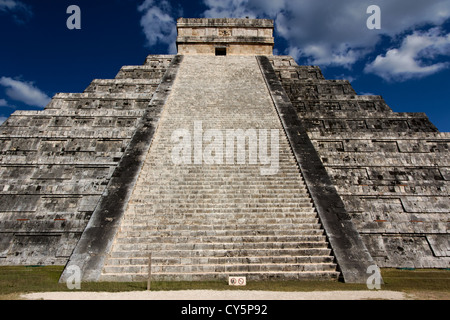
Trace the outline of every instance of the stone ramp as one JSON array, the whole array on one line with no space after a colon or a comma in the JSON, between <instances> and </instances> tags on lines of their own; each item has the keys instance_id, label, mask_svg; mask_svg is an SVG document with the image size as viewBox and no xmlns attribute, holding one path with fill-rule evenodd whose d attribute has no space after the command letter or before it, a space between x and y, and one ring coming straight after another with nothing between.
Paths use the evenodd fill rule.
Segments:
<instances>
[{"instance_id":1,"label":"stone ramp","mask_svg":"<svg viewBox=\"0 0 450 320\"><path fill-rule=\"evenodd\" d=\"M239 57L185 56L160 120L160 124L132 194L111 250L103 268L100 280L124 281L145 280L148 274L148 256L152 255L152 278L159 280L201 280L225 278L229 275L246 276L250 279L336 279L339 273L316 212L282 127L255 57ZM230 131L245 133L254 130L259 137L266 136L269 156L277 149L270 135L277 134L278 149L275 174L262 174L261 168L267 169L276 162L262 164L259 160L252 162L249 157L250 139L246 143L246 149L233 148L233 163L225 154L225 138ZM173 133L181 129L190 134L191 163L174 164L172 153L178 142L171 139ZM215 132L213 144L203 135L203 146L195 136ZM204 156L208 147L214 149L213 160ZM238 164L238 155L246 154L245 160ZM219 163L221 146L223 163ZM223 142L216 137L223 134Z\"/></svg>"}]
</instances>

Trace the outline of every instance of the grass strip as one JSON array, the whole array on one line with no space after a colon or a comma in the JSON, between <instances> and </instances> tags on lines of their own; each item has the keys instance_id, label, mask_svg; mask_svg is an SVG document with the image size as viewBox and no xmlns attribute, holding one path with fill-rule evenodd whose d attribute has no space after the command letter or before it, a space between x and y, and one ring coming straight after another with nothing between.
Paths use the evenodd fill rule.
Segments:
<instances>
[{"instance_id":1,"label":"grass strip","mask_svg":"<svg viewBox=\"0 0 450 320\"><path fill-rule=\"evenodd\" d=\"M152 291L181 290L251 290L274 291L320 291L353 290L367 290L367 286L363 284L348 284L337 281L285 281L276 280L272 281L248 281L246 287L230 287L226 281L152 281ZM0 268L0 299L15 299L22 293L41 292L70 291L65 284L57 283L63 270L62 266L9 266ZM403 270L397 269L380 269L385 283L381 286L382 290L400 291L413 294L422 299L450 299L450 270L434 269ZM146 290L147 282L99 282L95 283L82 283L81 291L110 292L137 291Z\"/></svg>"}]
</instances>

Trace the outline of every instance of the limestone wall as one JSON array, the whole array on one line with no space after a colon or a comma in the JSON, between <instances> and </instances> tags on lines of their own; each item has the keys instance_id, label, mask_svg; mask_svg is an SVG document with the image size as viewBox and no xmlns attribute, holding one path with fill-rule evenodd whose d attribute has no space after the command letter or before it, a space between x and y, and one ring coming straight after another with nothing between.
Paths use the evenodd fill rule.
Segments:
<instances>
[{"instance_id":1,"label":"limestone wall","mask_svg":"<svg viewBox=\"0 0 450 320\"><path fill-rule=\"evenodd\" d=\"M177 24L178 35L177 40L178 53L185 55L194 55L198 54L215 55L216 46L226 48L226 55L272 55L274 42L273 33L273 20L239 19L189 19L179 18Z\"/></svg>"},{"instance_id":2,"label":"limestone wall","mask_svg":"<svg viewBox=\"0 0 450 320\"><path fill-rule=\"evenodd\" d=\"M74 249L127 146L156 89L165 69L173 56L150 56L144 66L127 66L122 68L114 80L94 80L83 93L57 93L44 111L16 111L0 128L0 265L14 265L31 264L48 265L53 264L64 265Z\"/></svg>"},{"instance_id":3,"label":"limestone wall","mask_svg":"<svg viewBox=\"0 0 450 320\"><path fill-rule=\"evenodd\" d=\"M273 45L269 44L265 45L253 44L226 44L222 45L227 51L227 55L272 55ZM178 53L185 55L207 55L214 56L217 44L199 44L194 43L190 44L178 44Z\"/></svg>"},{"instance_id":4,"label":"limestone wall","mask_svg":"<svg viewBox=\"0 0 450 320\"><path fill-rule=\"evenodd\" d=\"M450 260L449 240L450 184L449 170L450 164L450 133L440 133L424 113L394 113L380 96L357 96L348 81L325 80L318 67L298 66L292 57L271 57L274 67L300 117L308 129L309 134L350 214L374 259L380 267L448 268Z\"/></svg>"},{"instance_id":5,"label":"limestone wall","mask_svg":"<svg viewBox=\"0 0 450 320\"><path fill-rule=\"evenodd\" d=\"M308 133L366 245L379 266L384 267L449 268L450 159L449 154L450 133L440 133L424 113L394 113L381 96L358 96L347 80L326 80L318 67L297 65L291 57L271 56L271 60L278 75L300 118L308 129ZM161 80L173 56L149 56L143 66L124 66L113 80L93 80L83 93L57 93L44 111L16 111L0 128L0 265L65 264L79 239L117 167Z\"/></svg>"}]
</instances>

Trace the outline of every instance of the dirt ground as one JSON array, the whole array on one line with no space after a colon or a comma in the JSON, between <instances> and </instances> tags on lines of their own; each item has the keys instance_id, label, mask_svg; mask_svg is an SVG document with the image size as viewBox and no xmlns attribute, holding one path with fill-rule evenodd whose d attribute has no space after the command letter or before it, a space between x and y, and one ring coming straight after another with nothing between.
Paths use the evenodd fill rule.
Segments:
<instances>
[{"instance_id":1,"label":"dirt ground","mask_svg":"<svg viewBox=\"0 0 450 320\"><path fill-rule=\"evenodd\" d=\"M285 292L263 291L237 291L191 290L182 290L180 291L145 291L123 292L109 293L111 292L82 292L78 291L70 292L60 292L34 293L21 295L21 299L44 300L366 300L370 299L399 300L415 299L416 297L401 292L380 290L381 291L326 291L304 292Z\"/></svg>"}]
</instances>

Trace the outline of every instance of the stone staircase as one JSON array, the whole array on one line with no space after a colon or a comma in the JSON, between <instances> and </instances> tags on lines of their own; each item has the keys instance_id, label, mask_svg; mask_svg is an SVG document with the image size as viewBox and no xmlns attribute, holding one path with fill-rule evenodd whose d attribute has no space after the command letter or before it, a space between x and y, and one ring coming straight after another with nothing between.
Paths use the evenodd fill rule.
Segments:
<instances>
[{"instance_id":1,"label":"stone staircase","mask_svg":"<svg viewBox=\"0 0 450 320\"><path fill-rule=\"evenodd\" d=\"M141 281L147 279L149 255L152 255L152 280L195 280L226 279L229 275L246 277L250 280L277 279L335 279L339 276L332 253L312 202L281 125L255 57L241 57L185 56L160 120L159 126L129 202L111 250L102 270L101 281ZM278 173L271 175L261 175L262 163L251 164L247 156L245 163L237 164L238 151L234 152L234 163L228 163L223 156L223 163L197 163L176 165L171 157L175 144L171 138L175 130L184 129L193 136L200 123L203 133L211 129L223 132L224 142L204 143L203 148L209 145L220 147L224 145L227 130L253 129L260 133L259 129L275 130L279 131ZM269 133L268 142L270 156L273 146ZM196 152L192 142L192 156ZM246 155L250 145L246 142Z\"/></svg>"}]
</instances>

